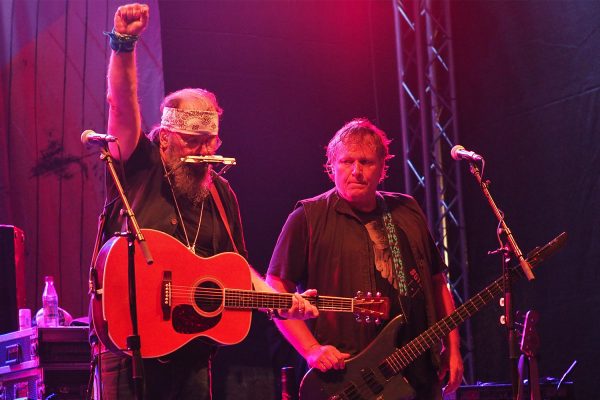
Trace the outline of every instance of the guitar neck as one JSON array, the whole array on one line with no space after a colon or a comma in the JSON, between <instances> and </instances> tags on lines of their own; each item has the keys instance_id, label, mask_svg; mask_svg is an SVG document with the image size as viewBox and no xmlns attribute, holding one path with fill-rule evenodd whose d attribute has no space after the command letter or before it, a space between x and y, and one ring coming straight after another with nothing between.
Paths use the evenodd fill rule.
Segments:
<instances>
[{"instance_id":1,"label":"guitar neck","mask_svg":"<svg viewBox=\"0 0 600 400\"><path fill-rule=\"evenodd\" d=\"M455 311L446 317L440 320L418 336L413 339L384 360L383 366L388 369L391 373L395 374L399 373L407 366L432 346L477 312L492 300L503 292L504 282L504 278L500 277L472 298L455 309ZM566 233L562 234L535 252L528 260L532 267L536 266L546 258L555 253L564 243L566 239ZM520 277L524 275L523 271L517 267L513 267L509 272L509 277Z\"/></svg>"},{"instance_id":2,"label":"guitar neck","mask_svg":"<svg viewBox=\"0 0 600 400\"><path fill-rule=\"evenodd\" d=\"M226 308L259 309L259 308L288 309L292 306L293 293L282 293L260 292L248 290L225 289L225 297L224 304ZM327 296L302 296L321 311L350 312L354 312L354 299L350 298Z\"/></svg>"},{"instance_id":3,"label":"guitar neck","mask_svg":"<svg viewBox=\"0 0 600 400\"><path fill-rule=\"evenodd\" d=\"M391 360L397 360L390 364L398 367L397 373L402 370L428 349L473 315L487 304L494 298L502 293L503 283L503 278L499 278L494 282L468 301L456 308L454 312L436 323L420 335L416 337L400 349L393 353L389 358Z\"/></svg>"}]
</instances>

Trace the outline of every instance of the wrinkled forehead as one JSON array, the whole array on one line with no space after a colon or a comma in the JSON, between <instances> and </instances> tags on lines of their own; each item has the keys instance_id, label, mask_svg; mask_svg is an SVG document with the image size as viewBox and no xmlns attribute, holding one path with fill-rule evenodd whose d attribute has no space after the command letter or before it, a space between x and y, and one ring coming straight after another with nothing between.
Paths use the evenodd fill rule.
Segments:
<instances>
[{"instance_id":1,"label":"wrinkled forehead","mask_svg":"<svg viewBox=\"0 0 600 400\"><path fill-rule=\"evenodd\" d=\"M373 137L369 135L349 135L340 137L338 142L334 145L334 159L337 159L341 156L351 154L363 156L376 156L377 146Z\"/></svg>"}]
</instances>

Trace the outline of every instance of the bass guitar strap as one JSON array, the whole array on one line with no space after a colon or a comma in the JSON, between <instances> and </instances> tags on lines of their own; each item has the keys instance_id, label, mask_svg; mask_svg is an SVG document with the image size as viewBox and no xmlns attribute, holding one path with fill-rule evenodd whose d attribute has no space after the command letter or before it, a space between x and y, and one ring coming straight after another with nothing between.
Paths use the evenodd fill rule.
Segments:
<instances>
[{"instance_id":1,"label":"bass guitar strap","mask_svg":"<svg viewBox=\"0 0 600 400\"><path fill-rule=\"evenodd\" d=\"M410 318L406 311L406 308L404 304L403 297L408 295L407 281L404 266L402 260L396 229L393 222L391 214L384 199L382 203L383 211L383 221L392 256L393 271L397 285L398 297L400 307L402 313L405 317L406 321Z\"/></svg>"}]
</instances>

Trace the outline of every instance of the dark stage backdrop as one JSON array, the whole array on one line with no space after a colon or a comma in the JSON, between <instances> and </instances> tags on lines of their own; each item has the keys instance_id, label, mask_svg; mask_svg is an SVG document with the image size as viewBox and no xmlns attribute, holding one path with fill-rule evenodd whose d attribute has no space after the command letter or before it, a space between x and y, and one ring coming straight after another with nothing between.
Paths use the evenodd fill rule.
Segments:
<instances>
[{"instance_id":1,"label":"dark stage backdrop","mask_svg":"<svg viewBox=\"0 0 600 400\"><path fill-rule=\"evenodd\" d=\"M169 1L160 1L166 93L188 86L204 87L215 92L224 110L221 133L223 145L220 151L224 156L236 156L238 165L226 173L239 198L251 262L258 271L265 273L278 233L297 200L315 195L329 188L330 182L324 172L324 146L337 129L353 117L368 117L395 138L393 151L400 155L399 112L395 63L395 47L392 3L387 1ZM216 398L268 398L272 391L272 378L279 378L278 367L271 372L267 344L270 325L262 315L256 315L249 339L241 345L223 349L216 360ZM402 187L400 180L392 178L389 187L398 190ZM392 175L400 177L399 156L394 165Z\"/></svg>"},{"instance_id":2,"label":"dark stage backdrop","mask_svg":"<svg viewBox=\"0 0 600 400\"><path fill-rule=\"evenodd\" d=\"M592 384L600 347L595 343L599 324L594 312L600 303L598 262L600 142L598 112L600 3L579 1L557 2L470 2L452 1L461 143L485 155L494 195L524 251L566 230L571 235L567 250L540 268L536 283L517 285L518 308L541 310L541 376L560 376L575 358L579 361L573 373L582 399L595 397ZM222 155L236 157L239 164L226 174L240 198L251 262L264 273L279 230L296 200L322 192L331 186L323 171L323 147L336 129L355 116L369 117L395 139L393 153L401 153L392 1L163 1L152 4L152 33L145 33L143 90L151 83L158 90L141 95L148 125L155 122L161 93L161 54L149 48L160 45L158 29L162 32L166 92L189 86L204 87L216 92L224 109ZM88 1L15 1L0 1L1 43L0 222L23 227L27 238L28 298L32 307L37 307L44 273L59 275L60 303L77 316L85 311L87 270L97 215L101 205L101 166L92 152L81 149L78 137L83 129L101 130L105 125L104 78L108 53L106 41L98 32L109 29L116 2ZM247 342L220 351L215 382L217 398L254 399L276 397L267 344L268 321L257 314ZM500 274L498 261L484 252L496 247L494 219L470 176L464 176L472 288L478 290ZM508 380L503 330L496 323L500 310L491 306L474 318L477 380L504 381ZM393 161L386 189L401 190L399 156Z\"/></svg>"},{"instance_id":3,"label":"dark stage backdrop","mask_svg":"<svg viewBox=\"0 0 600 400\"><path fill-rule=\"evenodd\" d=\"M591 396L591 371L599 348L593 341L598 319L586 315L600 299L592 289L599 285L596 264L598 233L598 75L598 3L590 2L453 2L460 131L464 146L472 146L486 156L493 191L524 251L547 241L565 229L571 236L568 249L539 269L537 282L515 288L519 309L537 308L542 314L541 333L543 346L540 364L542 376L560 376L576 358L579 363L570 377L578 382L581 399ZM341 124L354 116L370 116L396 140L392 147L396 155L400 153L392 12L389 1L315 2L162 2L161 6L166 92L187 86L202 86L216 91L225 110L223 125L223 154L236 156L240 164L227 174L240 197L251 260L259 271L265 270L277 234L295 200L324 191L330 185L322 170L322 147ZM480 289L501 274L498 260L485 256L486 250L497 248L494 235L496 222L470 176L464 178L473 289ZM497 322L501 310L492 306L474 319L476 380L485 381L508 381L504 332ZM237 349L232 347L221 353L221 368L229 369L230 387L251 387L232 359L245 366L264 365L263 319L257 320L250 340ZM400 166L394 163L386 189L400 190Z\"/></svg>"},{"instance_id":4,"label":"dark stage backdrop","mask_svg":"<svg viewBox=\"0 0 600 400\"><path fill-rule=\"evenodd\" d=\"M458 88L460 135L463 145L484 155L486 159L486 175L492 181L491 190L524 252L564 231L570 235L567 247L555 258L540 267L534 283L517 285L515 295L519 310L537 309L541 314L539 333L541 338L540 375L560 378L574 360L579 361L569 377L576 382L579 399L597 398L597 363L600 356L598 311L600 304L600 223L600 1L489 1L484 2L452 2ZM465 164L464 182L472 290L480 289L500 273L498 256L486 256L486 251L497 247L495 236L495 221L487 204ZM502 310L494 306L473 319L476 356L477 378L484 381L507 380L509 375L504 331L497 322Z\"/></svg>"},{"instance_id":5,"label":"dark stage backdrop","mask_svg":"<svg viewBox=\"0 0 600 400\"><path fill-rule=\"evenodd\" d=\"M35 310L41 307L41 295L45 275L53 275L59 295L59 304L76 318L87 315L87 276L98 216L103 203L104 191L104 172L97 149L85 149L80 142L80 134L87 129L105 132L107 114L105 76L110 49L103 31L112 30L114 12L121 1L105 0L71 1L65 0L0 0L0 224L14 225L24 230L25 244L27 306ZM154 7L156 23L149 28L139 46L139 63L144 69L141 75L141 104L145 127L155 123L159 116L158 109L163 92L162 69L158 7Z\"/></svg>"}]
</instances>

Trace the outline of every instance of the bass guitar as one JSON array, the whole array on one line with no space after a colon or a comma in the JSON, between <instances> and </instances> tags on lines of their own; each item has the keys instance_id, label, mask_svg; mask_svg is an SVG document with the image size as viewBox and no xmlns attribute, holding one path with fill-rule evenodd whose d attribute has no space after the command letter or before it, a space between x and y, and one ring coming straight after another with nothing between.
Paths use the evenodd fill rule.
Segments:
<instances>
[{"instance_id":1,"label":"bass guitar","mask_svg":"<svg viewBox=\"0 0 600 400\"><path fill-rule=\"evenodd\" d=\"M252 291L250 268L245 259L237 253L223 253L207 258L196 256L172 236L156 230L142 229L143 233L154 258L154 264L148 266L140 250L135 253L135 278L139 334L141 339L141 353L144 358L160 357L171 353L196 338L201 337L221 345L237 344L246 337L250 330L252 309L287 309L291 307L293 294ZM92 318L99 338L104 346L114 351L129 353L125 342L132 331L129 308L128 285L128 240L123 237L114 237L107 241L99 252L96 265L100 287L92 300ZM359 296L352 298L325 296L304 297L321 311L354 313L357 318L366 321L384 320L389 318L389 299L375 295Z\"/></svg>"},{"instance_id":2,"label":"bass guitar","mask_svg":"<svg viewBox=\"0 0 600 400\"><path fill-rule=\"evenodd\" d=\"M307 372L300 384L300 400L382 400L386 399L409 400L414 399L415 391L401 374L404 369L427 350L496 297L502 294L504 278L499 278L468 301L456 308L454 312L442 319L400 348L396 347L398 330L405 321L404 315L395 316L370 345L356 356L347 360L345 369L322 372L313 368ZM563 233L541 248L535 249L527 259L532 267L537 265L560 249L566 240L566 233ZM510 272L510 278L523 275L522 269L514 267Z\"/></svg>"},{"instance_id":3,"label":"bass guitar","mask_svg":"<svg viewBox=\"0 0 600 400\"><path fill-rule=\"evenodd\" d=\"M519 378L517 400L524 400L528 397L532 400L542 400L539 379L539 371L537 357L540 345L540 340L537 331L537 327L540 317L539 311L531 310L526 313L524 322L520 347L523 354L520 357L518 365L518 374ZM528 387L524 385L525 376L527 376L529 382ZM528 390L529 396L525 395Z\"/></svg>"}]
</instances>

